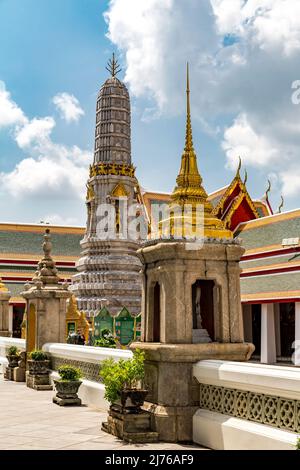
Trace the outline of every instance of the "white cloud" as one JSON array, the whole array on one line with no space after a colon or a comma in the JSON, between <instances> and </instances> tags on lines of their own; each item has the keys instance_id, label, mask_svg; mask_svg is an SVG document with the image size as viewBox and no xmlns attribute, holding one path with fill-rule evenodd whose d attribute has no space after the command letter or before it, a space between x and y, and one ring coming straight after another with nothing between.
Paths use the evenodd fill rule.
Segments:
<instances>
[{"instance_id":1,"label":"white cloud","mask_svg":"<svg viewBox=\"0 0 300 470\"><path fill-rule=\"evenodd\" d=\"M240 114L235 120L232 126L226 129L224 133L224 139L222 143L223 149L226 153L230 167L236 169L238 158L240 155L244 164L256 167L266 167L280 158L280 154L275 146L263 135L256 133L249 123L245 114Z\"/></svg>"},{"instance_id":2,"label":"white cloud","mask_svg":"<svg viewBox=\"0 0 300 470\"><path fill-rule=\"evenodd\" d=\"M300 169L298 166L294 168L293 167L288 169L290 170L286 171L282 171L280 175L281 179L283 183L283 194L288 197L298 197L299 199L300 189Z\"/></svg>"},{"instance_id":3,"label":"white cloud","mask_svg":"<svg viewBox=\"0 0 300 470\"><path fill-rule=\"evenodd\" d=\"M297 0L224 0L210 0L216 17L216 22L218 29L221 34L235 34L248 41L256 44L260 47L267 50L275 49L280 50L286 55L293 54L300 50L300 2Z\"/></svg>"},{"instance_id":4,"label":"white cloud","mask_svg":"<svg viewBox=\"0 0 300 470\"><path fill-rule=\"evenodd\" d=\"M148 111L144 117L154 119L164 115L183 114L185 106L185 63L189 59L191 71L192 114L201 124L204 131L219 138L219 133L210 129L223 122L224 135L220 143L225 153L228 167L236 169L239 153L247 166L259 169L266 179L271 171L277 175L286 196L291 197L297 184L300 167L299 155L300 141L299 123L300 107L291 103L291 84L300 77L298 58L300 47L300 0L211 0L203 3L197 0L143 0L111 0L105 16L108 26L108 36L124 55L126 66L125 80L128 82L132 95L149 99ZM293 173L293 178L286 177Z\"/></svg>"},{"instance_id":5,"label":"white cloud","mask_svg":"<svg viewBox=\"0 0 300 470\"><path fill-rule=\"evenodd\" d=\"M44 118L35 118L30 121L27 121L25 125L16 129L16 141L18 145L21 149L25 149L30 146L38 144L39 145L48 141L52 131L56 124L52 117L46 117Z\"/></svg>"},{"instance_id":6,"label":"white cloud","mask_svg":"<svg viewBox=\"0 0 300 470\"><path fill-rule=\"evenodd\" d=\"M52 101L60 113L61 117L69 123L72 122L78 122L80 118L85 114L83 109L82 109L78 100L75 96L64 92L65 93L60 93L53 97Z\"/></svg>"},{"instance_id":7,"label":"white cloud","mask_svg":"<svg viewBox=\"0 0 300 470\"><path fill-rule=\"evenodd\" d=\"M38 159L30 157L20 161L12 172L0 174L0 180L2 184L2 188L9 192L12 196L21 199L35 197L43 199L61 200L71 199L84 198L85 192L85 182L88 176L87 172L88 160L86 162L86 166L78 166L72 159L72 151L68 155L63 157L56 161L46 156L40 156Z\"/></svg>"},{"instance_id":8,"label":"white cloud","mask_svg":"<svg viewBox=\"0 0 300 470\"><path fill-rule=\"evenodd\" d=\"M49 204L57 204L57 200L73 200L84 199L86 192L85 184L88 176L88 167L91 162L92 153L81 149L77 146L67 146L54 142L51 135L56 123L53 117L35 118L30 120L11 98L9 93L5 91L6 99L10 104L5 107L11 110L9 123L15 127L13 135L17 144L21 150L26 151L27 157L21 160L11 172L0 172L0 182L1 190L19 200L25 201L34 198L38 202L43 201Z\"/></svg>"},{"instance_id":9,"label":"white cloud","mask_svg":"<svg viewBox=\"0 0 300 470\"><path fill-rule=\"evenodd\" d=\"M18 106L11 98L10 93L6 89L4 82L0 81L0 130L2 126L3 127L10 126L17 124L26 123L26 118L22 110Z\"/></svg>"}]
</instances>

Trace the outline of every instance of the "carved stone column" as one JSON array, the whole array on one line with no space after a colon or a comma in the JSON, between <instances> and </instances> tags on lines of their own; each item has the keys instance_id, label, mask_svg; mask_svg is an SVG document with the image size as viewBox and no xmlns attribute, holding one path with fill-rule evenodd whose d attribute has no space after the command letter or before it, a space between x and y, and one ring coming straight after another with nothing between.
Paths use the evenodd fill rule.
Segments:
<instances>
[{"instance_id":1,"label":"carved stone column","mask_svg":"<svg viewBox=\"0 0 300 470\"><path fill-rule=\"evenodd\" d=\"M12 336L12 331L10 331L9 326L9 302L11 295L9 291L2 282L1 277L0 280L0 336L4 337L8 337Z\"/></svg>"}]
</instances>

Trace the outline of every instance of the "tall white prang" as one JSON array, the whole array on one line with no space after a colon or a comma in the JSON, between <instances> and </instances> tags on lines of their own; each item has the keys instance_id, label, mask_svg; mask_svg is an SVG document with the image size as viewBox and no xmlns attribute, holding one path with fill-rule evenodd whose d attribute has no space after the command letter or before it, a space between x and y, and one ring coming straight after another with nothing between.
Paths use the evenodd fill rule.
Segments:
<instances>
[{"instance_id":1,"label":"tall white prang","mask_svg":"<svg viewBox=\"0 0 300 470\"><path fill-rule=\"evenodd\" d=\"M128 213L134 220L139 212L138 201L139 188L131 158L131 114L129 93L125 85L116 76L120 70L113 54L107 68L111 75L102 86L97 99L94 161L90 169L90 173L87 185L87 226L85 235L81 243L82 250L81 257L77 263L78 272L73 278L71 289L77 299L79 310L85 312L89 317L97 314L104 305L112 315L116 315L125 307L134 315L139 314L141 309L141 264L136 253L139 243L136 237L130 237L130 219ZM132 209L127 212L127 207Z\"/></svg>"}]
</instances>

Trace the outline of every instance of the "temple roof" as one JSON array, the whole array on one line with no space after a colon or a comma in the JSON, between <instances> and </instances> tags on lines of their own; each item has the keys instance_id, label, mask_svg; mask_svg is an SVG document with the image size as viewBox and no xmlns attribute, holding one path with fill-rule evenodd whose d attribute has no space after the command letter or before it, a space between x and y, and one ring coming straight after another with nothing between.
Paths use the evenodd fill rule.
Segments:
<instances>
[{"instance_id":1,"label":"temple roof","mask_svg":"<svg viewBox=\"0 0 300 470\"><path fill-rule=\"evenodd\" d=\"M242 301L249 302L291 300L300 298L300 210L296 210L266 217L241 224L236 232L246 250L241 263L242 270L241 279L241 283Z\"/></svg>"}]
</instances>

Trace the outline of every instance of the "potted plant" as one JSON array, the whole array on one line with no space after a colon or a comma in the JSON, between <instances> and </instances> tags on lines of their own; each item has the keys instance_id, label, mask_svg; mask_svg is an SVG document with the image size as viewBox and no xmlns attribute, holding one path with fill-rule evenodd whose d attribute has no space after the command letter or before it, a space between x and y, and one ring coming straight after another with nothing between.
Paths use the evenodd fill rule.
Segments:
<instances>
[{"instance_id":1,"label":"potted plant","mask_svg":"<svg viewBox=\"0 0 300 470\"><path fill-rule=\"evenodd\" d=\"M20 359L20 352L17 347L13 346L12 346L8 348L7 355L6 357L9 363L8 366L9 367L11 368L18 367L18 362Z\"/></svg>"},{"instance_id":2,"label":"potted plant","mask_svg":"<svg viewBox=\"0 0 300 470\"><path fill-rule=\"evenodd\" d=\"M47 354L40 350L35 350L35 351L30 352L28 362L27 360L28 366L29 374L33 376L38 375L45 375L49 373L50 363L50 361L47 355Z\"/></svg>"},{"instance_id":3,"label":"potted plant","mask_svg":"<svg viewBox=\"0 0 300 470\"><path fill-rule=\"evenodd\" d=\"M53 402L61 406L72 405L81 405L81 399L79 399L77 394L82 381L80 381L82 374L81 370L70 365L64 365L59 367L58 372L61 378L53 381L56 389L57 394L53 398Z\"/></svg>"},{"instance_id":4,"label":"potted plant","mask_svg":"<svg viewBox=\"0 0 300 470\"><path fill-rule=\"evenodd\" d=\"M117 346L117 344L116 340L111 332L108 328L106 328L101 330L101 335L100 339L96 339L94 343L94 346L99 347L113 348L114 350Z\"/></svg>"},{"instance_id":5,"label":"potted plant","mask_svg":"<svg viewBox=\"0 0 300 470\"><path fill-rule=\"evenodd\" d=\"M145 357L143 352L138 349L134 351L133 358L128 360L124 360L122 359L116 362L112 359L104 360L101 368L100 375L105 386L105 398L111 403L111 407L115 407L119 409L121 404L122 413L139 413L147 395L148 391L142 385L144 377L144 363Z\"/></svg>"}]
</instances>

